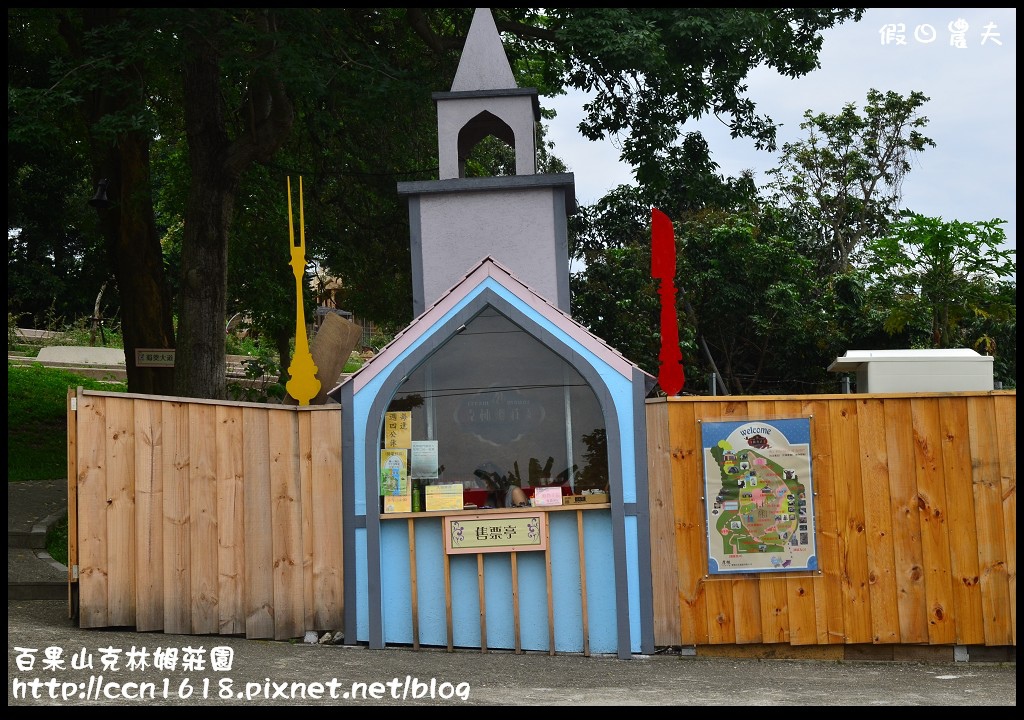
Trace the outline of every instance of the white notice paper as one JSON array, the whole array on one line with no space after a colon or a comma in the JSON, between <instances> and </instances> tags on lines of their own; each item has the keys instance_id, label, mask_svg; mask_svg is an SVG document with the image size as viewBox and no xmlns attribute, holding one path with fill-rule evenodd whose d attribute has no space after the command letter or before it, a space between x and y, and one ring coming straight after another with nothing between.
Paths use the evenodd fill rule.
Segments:
<instances>
[{"instance_id":1,"label":"white notice paper","mask_svg":"<svg viewBox=\"0 0 1024 720\"><path fill-rule=\"evenodd\" d=\"M436 440L420 441L413 440L411 450L411 477L415 479L438 479L438 444Z\"/></svg>"}]
</instances>

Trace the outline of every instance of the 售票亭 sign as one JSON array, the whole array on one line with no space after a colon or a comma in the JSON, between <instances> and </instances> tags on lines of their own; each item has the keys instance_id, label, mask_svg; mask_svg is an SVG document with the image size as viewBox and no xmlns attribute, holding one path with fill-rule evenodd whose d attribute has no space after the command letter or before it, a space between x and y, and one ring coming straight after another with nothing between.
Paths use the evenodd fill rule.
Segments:
<instances>
[{"instance_id":1,"label":"\u552e\u7968\u4ead sign","mask_svg":"<svg viewBox=\"0 0 1024 720\"><path fill-rule=\"evenodd\" d=\"M505 514L490 514L446 516L442 519L445 538L445 550L447 554L532 551L547 549L546 514L509 513Z\"/></svg>"}]
</instances>

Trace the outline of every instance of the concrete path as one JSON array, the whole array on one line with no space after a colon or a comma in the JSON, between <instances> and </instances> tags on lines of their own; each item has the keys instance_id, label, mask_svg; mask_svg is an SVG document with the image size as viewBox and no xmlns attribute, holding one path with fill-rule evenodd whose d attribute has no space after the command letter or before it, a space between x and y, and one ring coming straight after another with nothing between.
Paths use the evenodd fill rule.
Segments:
<instances>
[{"instance_id":1,"label":"concrete path","mask_svg":"<svg viewBox=\"0 0 1024 720\"><path fill-rule=\"evenodd\" d=\"M118 348L84 346L67 346L51 345L40 348L36 359L43 363L59 363L71 365L126 365L124 349Z\"/></svg>"}]
</instances>

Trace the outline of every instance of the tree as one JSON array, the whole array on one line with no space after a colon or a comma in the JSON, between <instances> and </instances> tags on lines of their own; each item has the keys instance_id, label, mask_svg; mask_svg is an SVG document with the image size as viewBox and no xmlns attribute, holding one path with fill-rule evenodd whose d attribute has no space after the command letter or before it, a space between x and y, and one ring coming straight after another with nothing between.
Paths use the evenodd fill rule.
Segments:
<instances>
[{"instance_id":1,"label":"tree","mask_svg":"<svg viewBox=\"0 0 1024 720\"><path fill-rule=\"evenodd\" d=\"M85 134L95 168L93 180L108 177L117 194L104 222L126 315L126 353L143 344L168 348L174 341L153 216L154 197L165 189L151 182L150 153L154 149L187 142L188 185L182 217L175 394L216 398L225 396L223 369L229 250L244 178L257 164L272 168L285 149L313 185L324 179L324 199L340 205L322 215L335 223L324 231L326 247L345 245L355 251L342 257L354 300L378 315L393 314L410 289L407 221L394 194L395 180L434 177L432 135L436 128L431 92L450 86L473 9L323 8L186 9L144 8L80 10L43 8L19 16L35 24L60 18L68 45L55 49L55 76L67 107L84 107ZM638 167L638 180L655 185L660 156L676 142L682 123L711 111L728 117L735 135L750 135L766 148L774 145L774 126L744 96L744 78L751 68L765 63L792 77L815 69L824 29L862 15L862 8L739 9L503 8L495 10L514 69L548 95L570 86L596 92L581 130L590 137L624 133L623 157ZM277 166L271 176L279 182L298 168ZM129 372L129 387L135 391L149 392ZM324 158L347 159L344 165L327 166ZM44 84L36 94L53 98ZM304 170L323 169L318 179Z\"/></svg>"},{"instance_id":2,"label":"tree","mask_svg":"<svg viewBox=\"0 0 1024 720\"><path fill-rule=\"evenodd\" d=\"M151 182L150 145L153 132L152 116L147 107L146 64L147 43L138 39L152 28L127 9L85 8L79 13L58 14L58 27L68 49L69 72L88 74L73 83L85 91L78 110L85 128L94 186L104 179L110 207L98 207L100 233L106 242L107 254L122 301L121 327L125 348L128 387L133 392L168 395L173 391L173 373L163 368L137 367L134 352L136 348L175 348L171 294L163 272L163 258L155 221Z\"/></svg>"},{"instance_id":3,"label":"tree","mask_svg":"<svg viewBox=\"0 0 1024 720\"><path fill-rule=\"evenodd\" d=\"M91 169L86 144L76 141L83 129L79 113L65 112L57 89L48 97L24 88L51 83L52 46L62 43L55 23L21 22L18 16L9 16L8 222L8 289L9 313L23 327L59 329L91 315L98 293L112 274L98 230L96 212L86 204L96 187L90 183ZM116 293L104 293L104 302L117 305Z\"/></svg>"},{"instance_id":4,"label":"tree","mask_svg":"<svg viewBox=\"0 0 1024 720\"><path fill-rule=\"evenodd\" d=\"M999 219L977 222L946 221L909 212L889 230L888 234L869 243L868 248L873 285L870 292L889 308L884 327L888 332L898 332L915 325L923 329L921 341L932 348L979 347L988 354L997 354L988 337L968 334L974 318L990 318L997 321L1015 321L1015 291L1008 293L1005 286L1015 283L1016 265L1012 258L1016 251L1005 249L1004 221Z\"/></svg>"},{"instance_id":5,"label":"tree","mask_svg":"<svg viewBox=\"0 0 1024 720\"><path fill-rule=\"evenodd\" d=\"M789 77L799 77L817 68L823 30L845 21L860 21L864 8L628 8L546 8L544 31L530 32L510 23L498 22L499 30L550 39L550 44L542 47L541 62L546 85L555 90L568 86L595 93L579 131L592 140L618 135L622 143L622 159L634 167L640 185L658 184L660 154L679 143L684 123L713 112L729 125L733 137L752 137L759 149L775 150L776 127L770 118L758 115L754 103L745 95L748 72L764 64Z\"/></svg>"},{"instance_id":6,"label":"tree","mask_svg":"<svg viewBox=\"0 0 1024 720\"><path fill-rule=\"evenodd\" d=\"M861 115L853 103L846 104L838 115L806 111L801 128L808 131L807 139L783 145L781 165L768 173L775 181L776 202L787 204L806 216L815 229L811 251L817 255L820 269L830 275L848 270L863 243L884 233L889 224L899 213L902 181L910 170L913 155L936 143L920 132L929 120L918 112L928 98L918 91L904 97L892 91L884 93L871 89Z\"/></svg>"},{"instance_id":7,"label":"tree","mask_svg":"<svg viewBox=\"0 0 1024 720\"><path fill-rule=\"evenodd\" d=\"M570 220L570 256L582 269L573 274L571 281L573 316L652 375L658 373L660 342L658 330L658 288L651 276L651 208L657 208L679 223L715 209L720 215L751 210L757 206L757 190L749 173L737 178L725 178L718 173L718 167L710 158L707 143L699 133L688 133L677 146L666 148L657 161L657 182L650 185L617 187L593 206L581 208ZM693 278L683 272L677 275L677 311L680 322L680 343L683 354L690 380L720 372L699 324L688 294ZM677 236L677 258L685 252L685 241Z\"/></svg>"},{"instance_id":8,"label":"tree","mask_svg":"<svg viewBox=\"0 0 1024 720\"><path fill-rule=\"evenodd\" d=\"M826 381L825 370L835 346L830 341L831 316L811 261L798 252L792 228L785 215L769 206L748 211L728 212L712 209L692 214L676 225L679 254L678 283L686 286L687 320L694 333L704 338L724 385L734 394L801 393L820 388ZM703 362L705 372L711 369Z\"/></svg>"}]
</instances>

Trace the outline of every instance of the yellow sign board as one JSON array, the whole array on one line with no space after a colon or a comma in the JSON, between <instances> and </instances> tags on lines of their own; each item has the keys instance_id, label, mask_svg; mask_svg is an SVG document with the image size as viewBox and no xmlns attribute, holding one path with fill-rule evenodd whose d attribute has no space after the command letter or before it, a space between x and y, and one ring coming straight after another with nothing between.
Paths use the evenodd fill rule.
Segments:
<instances>
[{"instance_id":1,"label":"yellow sign board","mask_svg":"<svg viewBox=\"0 0 1024 720\"><path fill-rule=\"evenodd\" d=\"M384 448L412 448L411 429L411 411L385 412L384 433Z\"/></svg>"},{"instance_id":2,"label":"yellow sign board","mask_svg":"<svg viewBox=\"0 0 1024 720\"><path fill-rule=\"evenodd\" d=\"M384 514L401 513L405 513L412 512L411 499L411 494L405 494L403 495L387 495L383 497L384 503Z\"/></svg>"},{"instance_id":3,"label":"yellow sign board","mask_svg":"<svg viewBox=\"0 0 1024 720\"><path fill-rule=\"evenodd\" d=\"M546 513L542 512L537 514L523 513L463 515L444 516L443 521L446 554L542 551L547 549Z\"/></svg>"},{"instance_id":4,"label":"yellow sign board","mask_svg":"<svg viewBox=\"0 0 1024 720\"><path fill-rule=\"evenodd\" d=\"M463 486L459 483L448 484L429 485L425 487L425 507L427 511L450 510L462 510L464 505Z\"/></svg>"}]
</instances>

